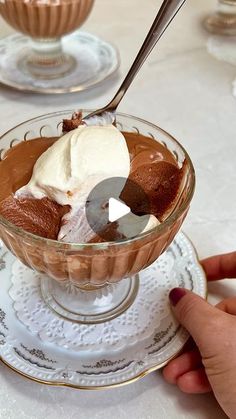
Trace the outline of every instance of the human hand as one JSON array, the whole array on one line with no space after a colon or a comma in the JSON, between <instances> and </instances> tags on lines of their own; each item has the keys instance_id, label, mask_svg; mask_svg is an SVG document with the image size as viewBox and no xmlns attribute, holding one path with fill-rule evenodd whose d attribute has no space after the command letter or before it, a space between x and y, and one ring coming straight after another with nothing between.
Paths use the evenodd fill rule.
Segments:
<instances>
[{"instance_id":1,"label":"human hand","mask_svg":"<svg viewBox=\"0 0 236 419\"><path fill-rule=\"evenodd\" d=\"M229 417L235 419L236 417L236 297L230 298L222 301L214 307L198 296L189 291L180 288L176 288L170 292L170 299L174 313L179 321L189 332L193 339L193 341L188 342L185 352L173 360L164 368L163 373L164 377L169 383L176 384L183 392L190 393L205 393L213 390L215 396L222 408ZM213 257L207 259L202 262L203 267L209 281L227 278L236 278L236 252L232 253Z\"/></svg>"}]
</instances>

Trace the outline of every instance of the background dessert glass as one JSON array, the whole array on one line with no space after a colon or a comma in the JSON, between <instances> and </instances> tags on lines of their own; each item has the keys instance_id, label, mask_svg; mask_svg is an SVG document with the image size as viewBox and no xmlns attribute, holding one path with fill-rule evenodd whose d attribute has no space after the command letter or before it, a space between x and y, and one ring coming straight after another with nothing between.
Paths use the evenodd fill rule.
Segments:
<instances>
[{"instance_id":1,"label":"background dessert glass","mask_svg":"<svg viewBox=\"0 0 236 419\"><path fill-rule=\"evenodd\" d=\"M151 264L161 255L173 240L187 214L194 190L195 178L192 162L183 147L170 135L155 125L138 118L123 114L117 114L117 125L120 130L131 132L137 132L156 139L166 146L173 154L180 168L184 160L186 169L183 181L183 187L177 203L170 216L157 227L134 238L107 243L87 244L74 244L45 239L26 232L12 224L0 216L0 236L10 251L27 266L43 274L41 278L42 295L49 306L60 315L75 322L94 323L106 321L120 314L129 307L134 300L139 287L138 272ZM0 158L2 159L6 151L18 142L40 137L61 135L62 119L71 117L73 111L69 110L41 116L22 123L4 134L0 139Z\"/></svg>"},{"instance_id":2,"label":"background dessert glass","mask_svg":"<svg viewBox=\"0 0 236 419\"><path fill-rule=\"evenodd\" d=\"M218 0L218 6L217 11L208 16L204 21L204 25L207 30L212 33L226 35L236 35L236 0Z\"/></svg>"},{"instance_id":3,"label":"background dessert glass","mask_svg":"<svg viewBox=\"0 0 236 419\"><path fill-rule=\"evenodd\" d=\"M61 41L61 37L79 28L84 22L88 16L95 0L0 0L0 13L5 20L15 29L31 38L31 49L26 48L19 54L18 65L22 71L27 72L38 78L53 79L70 73L73 69L76 62L72 55L63 52Z\"/></svg>"}]
</instances>

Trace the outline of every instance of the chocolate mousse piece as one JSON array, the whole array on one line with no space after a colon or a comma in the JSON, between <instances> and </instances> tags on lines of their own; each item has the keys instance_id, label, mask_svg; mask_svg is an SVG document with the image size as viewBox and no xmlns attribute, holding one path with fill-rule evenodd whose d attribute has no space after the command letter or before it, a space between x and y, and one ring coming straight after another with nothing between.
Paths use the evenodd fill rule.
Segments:
<instances>
[{"instance_id":1,"label":"chocolate mousse piece","mask_svg":"<svg viewBox=\"0 0 236 419\"><path fill-rule=\"evenodd\" d=\"M117 241L125 238L125 236L119 232L118 227L118 223L116 222L108 222L106 226L100 231L91 238L88 243L100 243L113 241Z\"/></svg>"},{"instance_id":2,"label":"chocolate mousse piece","mask_svg":"<svg viewBox=\"0 0 236 419\"><path fill-rule=\"evenodd\" d=\"M0 214L12 223L26 231L45 238L56 240L60 227L62 217L69 211L70 207L68 206L62 206L54 202L47 198L38 199L30 198L24 198L16 199L12 194L0 202Z\"/></svg>"},{"instance_id":3,"label":"chocolate mousse piece","mask_svg":"<svg viewBox=\"0 0 236 419\"><path fill-rule=\"evenodd\" d=\"M63 119L63 124L62 129L63 133L65 133L75 129L79 127L78 126L82 125L82 120L83 116L81 111L77 111L72 114L72 118L70 119Z\"/></svg>"},{"instance_id":4,"label":"chocolate mousse piece","mask_svg":"<svg viewBox=\"0 0 236 419\"><path fill-rule=\"evenodd\" d=\"M165 214L169 211L177 197L179 192L183 176L182 170L177 166L171 163L165 161L161 161L153 164L145 164L140 166L130 174L129 178L143 189L148 198L149 209L150 213L156 216L160 220L165 219ZM143 207L138 197L130 191L126 191L124 190L122 194L126 205L130 206L135 214L139 215L147 213L146 210L146 203L143 203Z\"/></svg>"}]
</instances>

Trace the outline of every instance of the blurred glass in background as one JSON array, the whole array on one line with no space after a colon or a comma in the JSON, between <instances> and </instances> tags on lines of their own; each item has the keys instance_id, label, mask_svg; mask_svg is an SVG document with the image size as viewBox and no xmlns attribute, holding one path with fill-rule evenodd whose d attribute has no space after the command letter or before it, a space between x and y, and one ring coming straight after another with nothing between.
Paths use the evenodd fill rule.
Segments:
<instances>
[{"instance_id":1,"label":"blurred glass in background","mask_svg":"<svg viewBox=\"0 0 236 419\"><path fill-rule=\"evenodd\" d=\"M204 24L205 28L211 33L223 35L236 35L236 0L218 0L217 10L214 12L205 19Z\"/></svg>"},{"instance_id":2,"label":"blurred glass in background","mask_svg":"<svg viewBox=\"0 0 236 419\"><path fill-rule=\"evenodd\" d=\"M47 79L60 77L71 71L76 64L75 59L69 54L63 51L61 41L61 37L79 28L84 22L88 16L93 6L94 0L33 0L29 1L25 0L0 0L0 14L7 22L11 26L16 30L30 37L31 39L31 49L23 51L18 61L18 65L24 70L39 78L47 78Z\"/></svg>"}]
</instances>

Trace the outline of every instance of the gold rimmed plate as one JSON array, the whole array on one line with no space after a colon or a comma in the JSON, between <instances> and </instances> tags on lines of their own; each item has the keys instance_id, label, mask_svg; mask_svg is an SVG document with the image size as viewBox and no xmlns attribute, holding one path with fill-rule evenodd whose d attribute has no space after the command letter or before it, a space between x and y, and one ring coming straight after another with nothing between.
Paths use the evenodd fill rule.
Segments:
<instances>
[{"instance_id":1,"label":"gold rimmed plate","mask_svg":"<svg viewBox=\"0 0 236 419\"><path fill-rule=\"evenodd\" d=\"M74 57L75 65L72 71L62 77L47 80L34 77L28 72L24 72L18 64L22 56L26 56L31 47L30 39L20 34L14 34L6 37L0 40L0 83L19 90L47 94L59 94L83 91L96 86L114 74L118 69L120 65L120 60L118 51L114 46L92 34L80 31L77 31L72 34L65 36L62 40L63 51Z\"/></svg>"},{"instance_id":2,"label":"gold rimmed plate","mask_svg":"<svg viewBox=\"0 0 236 419\"><path fill-rule=\"evenodd\" d=\"M42 275L32 271L20 263L2 245L0 252L1 285L0 306L0 357L5 364L22 375L31 379L45 384L65 386L69 386L80 389L101 389L126 384L144 376L148 373L162 367L181 351L189 335L176 321L169 306L168 295L170 289L177 286L185 287L206 298L206 279L193 246L189 240L183 233L179 233L167 251L152 265L140 273L140 284L138 294L133 304L126 312L114 319L105 323L93 325L85 325L72 322L58 316L50 310L42 298L40 284Z\"/></svg>"}]
</instances>

